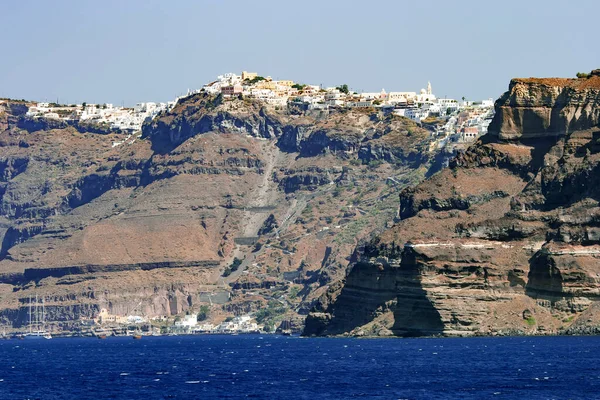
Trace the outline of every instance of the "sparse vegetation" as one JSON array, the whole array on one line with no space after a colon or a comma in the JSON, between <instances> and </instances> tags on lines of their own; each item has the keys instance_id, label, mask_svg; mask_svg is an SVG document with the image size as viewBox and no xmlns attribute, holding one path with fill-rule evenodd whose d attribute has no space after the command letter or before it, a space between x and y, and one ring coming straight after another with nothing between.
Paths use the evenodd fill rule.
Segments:
<instances>
[{"instance_id":1,"label":"sparse vegetation","mask_svg":"<svg viewBox=\"0 0 600 400\"><path fill-rule=\"evenodd\" d=\"M356 240L360 233L369 223L369 218L361 218L346 225L344 229L338 233L334 240L336 243L343 244L352 244Z\"/></svg>"},{"instance_id":2,"label":"sparse vegetation","mask_svg":"<svg viewBox=\"0 0 600 400\"><path fill-rule=\"evenodd\" d=\"M577 78L582 79L586 79L590 77L591 75L588 73L578 72L576 75Z\"/></svg>"},{"instance_id":3,"label":"sparse vegetation","mask_svg":"<svg viewBox=\"0 0 600 400\"><path fill-rule=\"evenodd\" d=\"M291 299L293 299L297 298L299 293L301 289L299 286L292 286L290 289L288 297Z\"/></svg>"},{"instance_id":4,"label":"sparse vegetation","mask_svg":"<svg viewBox=\"0 0 600 400\"><path fill-rule=\"evenodd\" d=\"M379 167L383 164L383 161L381 160L373 160L368 163L368 167L371 169L375 169Z\"/></svg>"},{"instance_id":5,"label":"sparse vegetation","mask_svg":"<svg viewBox=\"0 0 600 400\"><path fill-rule=\"evenodd\" d=\"M349 93L349 89L347 84L343 84L335 88L337 89L341 92L345 94L347 94Z\"/></svg>"},{"instance_id":6,"label":"sparse vegetation","mask_svg":"<svg viewBox=\"0 0 600 400\"><path fill-rule=\"evenodd\" d=\"M242 263L242 260L236 257L235 257L232 262L230 266L226 267L222 275L224 277L226 277L230 275L237 270Z\"/></svg>"},{"instance_id":7,"label":"sparse vegetation","mask_svg":"<svg viewBox=\"0 0 600 400\"><path fill-rule=\"evenodd\" d=\"M200 322L205 320L208 319L209 313L210 315L210 310L209 306L205 305L204 305L200 307L200 310L197 315L197 321Z\"/></svg>"},{"instance_id":8,"label":"sparse vegetation","mask_svg":"<svg viewBox=\"0 0 600 400\"><path fill-rule=\"evenodd\" d=\"M271 320L277 316L286 313L286 308L282 304L275 300L268 301L267 307L257 311L254 317L259 324L265 323L267 320Z\"/></svg>"},{"instance_id":9,"label":"sparse vegetation","mask_svg":"<svg viewBox=\"0 0 600 400\"><path fill-rule=\"evenodd\" d=\"M267 79L261 76L256 76L256 77L252 79L248 79L246 80L248 84L254 84L260 81L263 81Z\"/></svg>"}]
</instances>

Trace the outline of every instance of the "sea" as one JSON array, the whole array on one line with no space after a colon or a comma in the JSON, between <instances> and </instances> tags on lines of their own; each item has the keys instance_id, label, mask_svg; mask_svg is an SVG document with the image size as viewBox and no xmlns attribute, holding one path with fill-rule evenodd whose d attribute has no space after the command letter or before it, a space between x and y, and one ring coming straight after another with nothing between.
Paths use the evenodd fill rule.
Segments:
<instances>
[{"instance_id":1,"label":"sea","mask_svg":"<svg viewBox=\"0 0 600 400\"><path fill-rule=\"evenodd\" d=\"M86 338L57 338L50 340L0 340L0 399L311 399L600 399L600 337L518 337L395 339L315 338L266 335L248 335L230 336L205 335L145 337L138 341L128 337L110 337L105 340Z\"/></svg>"}]
</instances>

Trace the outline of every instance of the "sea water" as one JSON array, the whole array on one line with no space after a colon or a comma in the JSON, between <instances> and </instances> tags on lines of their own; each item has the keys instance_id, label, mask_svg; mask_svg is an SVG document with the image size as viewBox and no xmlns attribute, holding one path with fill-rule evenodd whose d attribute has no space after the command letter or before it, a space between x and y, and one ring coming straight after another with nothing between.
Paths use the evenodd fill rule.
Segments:
<instances>
[{"instance_id":1,"label":"sea water","mask_svg":"<svg viewBox=\"0 0 600 400\"><path fill-rule=\"evenodd\" d=\"M394 339L306 338L263 335L207 336L150 337L134 340L128 337L99 339L57 339L36 341L0 340L0 399L211 399L215 398L300 399L339 399L354 398L379 399L600 399L600 337L507 337L485 338Z\"/></svg>"}]
</instances>

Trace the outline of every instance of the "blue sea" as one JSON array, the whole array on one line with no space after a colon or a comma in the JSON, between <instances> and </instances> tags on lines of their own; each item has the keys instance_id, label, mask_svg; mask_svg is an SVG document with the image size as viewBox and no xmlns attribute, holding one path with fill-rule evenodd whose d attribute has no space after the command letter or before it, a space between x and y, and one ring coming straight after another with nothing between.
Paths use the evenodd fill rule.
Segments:
<instances>
[{"instance_id":1,"label":"blue sea","mask_svg":"<svg viewBox=\"0 0 600 400\"><path fill-rule=\"evenodd\" d=\"M589 399L600 398L600 337L539 337L391 339L301 338L263 335L147 337L137 341L127 337L105 339L59 339L32 341L0 340L0 399L312 399Z\"/></svg>"}]
</instances>

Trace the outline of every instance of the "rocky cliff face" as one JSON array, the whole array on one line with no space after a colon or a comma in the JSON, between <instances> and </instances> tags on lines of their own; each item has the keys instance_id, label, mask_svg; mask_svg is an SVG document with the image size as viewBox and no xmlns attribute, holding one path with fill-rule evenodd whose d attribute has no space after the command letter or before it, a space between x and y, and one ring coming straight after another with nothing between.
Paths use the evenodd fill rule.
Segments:
<instances>
[{"instance_id":1,"label":"rocky cliff face","mask_svg":"<svg viewBox=\"0 0 600 400\"><path fill-rule=\"evenodd\" d=\"M345 279L332 286L316 305L307 319L305 334L395 335L399 336L585 333L597 332L600 322L595 311L600 287L599 183L600 153L600 76L597 72L586 79L514 79L508 90L496 103L496 114L488 134L451 162L449 168L438 173L414 188L405 189L400 195L399 210L400 221L356 252Z\"/></svg>"},{"instance_id":2,"label":"rocky cliff face","mask_svg":"<svg viewBox=\"0 0 600 400\"><path fill-rule=\"evenodd\" d=\"M74 328L78 319L93 317L101 307L120 315L166 316L197 311L201 305L209 305L216 321L230 314L253 311L273 298L284 299L287 307L304 313L329 282L343 275L351 250L373 230L382 228L396 213L395 197L403 187L428 175L436 154L427 152L430 133L404 118L386 116L373 110L359 111L305 112L293 109L277 110L237 99L226 100L199 94L183 100L170 112L145 125L142 133L125 140L123 135L103 131L101 135L75 126L54 125L48 121L26 122L27 103L9 102L0 103L0 323L20 327L27 320L28 296L45 297L49 320L58 328ZM237 270L229 267L241 260Z\"/></svg>"},{"instance_id":3,"label":"rocky cliff face","mask_svg":"<svg viewBox=\"0 0 600 400\"><path fill-rule=\"evenodd\" d=\"M514 79L510 82L509 89L496 103L496 112L497 116L489 128L490 136L503 140L536 138L554 136L563 136L575 131L587 129L600 124L600 88L598 84L600 77L596 69L589 78L579 79L542 78Z\"/></svg>"}]
</instances>

